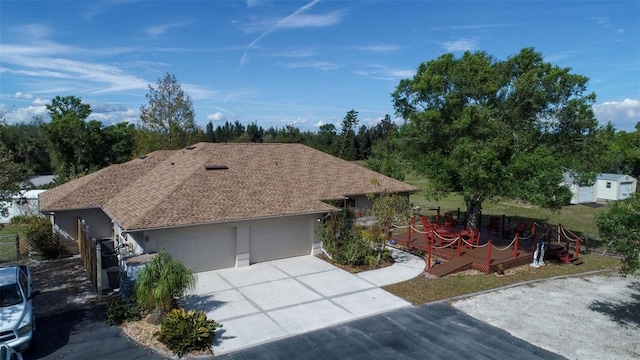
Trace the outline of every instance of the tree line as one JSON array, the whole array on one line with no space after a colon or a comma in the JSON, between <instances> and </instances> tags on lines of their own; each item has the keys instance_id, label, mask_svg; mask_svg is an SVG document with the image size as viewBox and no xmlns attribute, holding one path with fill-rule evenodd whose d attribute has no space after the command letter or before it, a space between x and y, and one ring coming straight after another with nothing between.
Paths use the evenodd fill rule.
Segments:
<instances>
[{"instance_id":1,"label":"tree line","mask_svg":"<svg viewBox=\"0 0 640 360\"><path fill-rule=\"evenodd\" d=\"M359 124L357 111L351 110L347 113L340 129L332 124L323 124L317 132L303 131L292 125L264 128L255 122L245 125L238 121L224 123L215 127L211 121L203 128L195 123L191 100L182 90L174 75L167 74L164 78L158 79L157 87L149 87L148 104L141 107L139 124L124 122L108 125L91 118L92 108L76 96L56 97L45 107L51 120L47 122L39 115L27 123L8 124L0 119L0 146L3 168L12 169L12 174L6 178L26 180L26 176L40 174L54 174L59 184L110 165L125 162L135 157L160 149L178 149L200 141L210 142L301 143L349 161L369 159L375 145L383 142L399 130L388 114L381 122L370 128Z\"/></svg>"},{"instance_id":2,"label":"tree line","mask_svg":"<svg viewBox=\"0 0 640 360\"><path fill-rule=\"evenodd\" d=\"M633 132L617 131L611 123L600 125L591 110L597 96L587 90L588 77L545 61L543 55L531 48L526 48L502 61L482 51L466 52L460 57L449 54L421 63L413 77L401 80L391 96L394 112L405 121L398 127L388 115L374 127L359 125L358 112L352 109L347 112L339 129L333 124L322 125L317 132L301 131L293 125L264 129L255 122L245 125L237 121L225 123L216 127L210 122L203 128L197 125L190 96L185 94L175 76L168 73L148 89L147 104L141 106L139 123L106 125L90 118L91 108L75 96L55 97L47 107L51 120L47 123L38 118L27 124L0 124L0 185L2 200L15 188L17 175L54 172L60 182L158 149L178 149L200 141L302 143L346 160L364 160L372 170L400 179L409 171L429 179L426 197L434 198L454 192L461 194L467 207L468 225L475 228L484 200L517 199L541 207L557 209L568 203L571 195L568 188L560 185L566 172L585 185L594 180L597 173L610 172L640 177L640 122Z\"/></svg>"}]
</instances>

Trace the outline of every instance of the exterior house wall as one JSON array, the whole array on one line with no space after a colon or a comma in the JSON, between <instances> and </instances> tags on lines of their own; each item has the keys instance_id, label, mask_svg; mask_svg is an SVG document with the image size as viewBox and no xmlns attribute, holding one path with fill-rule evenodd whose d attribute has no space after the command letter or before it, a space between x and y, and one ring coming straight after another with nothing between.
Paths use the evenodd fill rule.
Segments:
<instances>
[{"instance_id":1,"label":"exterior house wall","mask_svg":"<svg viewBox=\"0 0 640 360\"><path fill-rule=\"evenodd\" d=\"M60 230L76 240L77 234L77 220L80 216L85 222L89 235L93 238L105 238L113 236L113 225L110 218L99 208L94 208L90 209L86 209L59 211L54 213L54 223Z\"/></svg>"},{"instance_id":2,"label":"exterior house wall","mask_svg":"<svg viewBox=\"0 0 640 360\"><path fill-rule=\"evenodd\" d=\"M125 263L127 258L146 253L159 252L164 246L175 257L182 261L187 261L187 265L195 265L196 271L205 271L219 268L248 266L251 262L251 242L256 235L263 235L260 230L269 225L286 233L288 223L302 224L304 229L297 227L291 230L304 235L300 239L298 245L307 249L303 252L295 255L318 255L321 251L321 243L317 234L317 225L320 215L314 214L287 217L203 225L179 227L133 232L124 232L118 227L114 226L114 233L121 247L121 263Z\"/></svg>"}]
</instances>

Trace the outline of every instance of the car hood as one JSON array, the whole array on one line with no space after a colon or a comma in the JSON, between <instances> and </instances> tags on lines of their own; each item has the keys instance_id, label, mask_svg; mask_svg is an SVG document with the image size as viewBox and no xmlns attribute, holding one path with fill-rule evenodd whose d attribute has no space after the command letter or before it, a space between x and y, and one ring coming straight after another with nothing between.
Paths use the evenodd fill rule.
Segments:
<instances>
[{"instance_id":1,"label":"car hood","mask_svg":"<svg viewBox=\"0 0 640 360\"><path fill-rule=\"evenodd\" d=\"M16 329L22 322L22 321L27 314L26 309L27 302L22 302L22 303L15 305L4 307L0 307L0 329L6 330L9 329Z\"/></svg>"}]
</instances>

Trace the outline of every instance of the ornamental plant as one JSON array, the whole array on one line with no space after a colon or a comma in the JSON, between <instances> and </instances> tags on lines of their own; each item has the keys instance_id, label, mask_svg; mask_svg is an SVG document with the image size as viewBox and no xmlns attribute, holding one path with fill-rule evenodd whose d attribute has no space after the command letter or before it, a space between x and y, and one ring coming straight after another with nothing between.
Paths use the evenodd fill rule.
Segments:
<instances>
[{"instance_id":1,"label":"ornamental plant","mask_svg":"<svg viewBox=\"0 0 640 360\"><path fill-rule=\"evenodd\" d=\"M161 322L161 328L156 334L157 339L164 344L176 355L180 357L191 351L209 349L215 336L215 331L223 325L213 320L208 319L204 311L197 311L193 310L185 311L184 308L172 309Z\"/></svg>"}]
</instances>

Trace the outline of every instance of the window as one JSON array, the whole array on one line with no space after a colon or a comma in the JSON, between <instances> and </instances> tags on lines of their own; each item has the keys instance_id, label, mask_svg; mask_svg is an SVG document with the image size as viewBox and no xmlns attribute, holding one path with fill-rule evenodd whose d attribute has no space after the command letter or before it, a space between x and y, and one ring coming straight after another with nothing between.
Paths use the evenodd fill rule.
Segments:
<instances>
[{"instance_id":1,"label":"window","mask_svg":"<svg viewBox=\"0 0 640 360\"><path fill-rule=\"evenodd\" d=\"M22 297L17 283L1 286L0 288L0 307L6 307L11 306L22 303Z\"/></svg>"},{"instance_id":2,"label":"window","mask_svg":"<svg viewBox=\"0 0 640 360\"><path fill-rule=\"evenodd\" d=\"M611 182L606 182L606 188L609 189L611 188Z\"/></svg>"}]
</instances>

